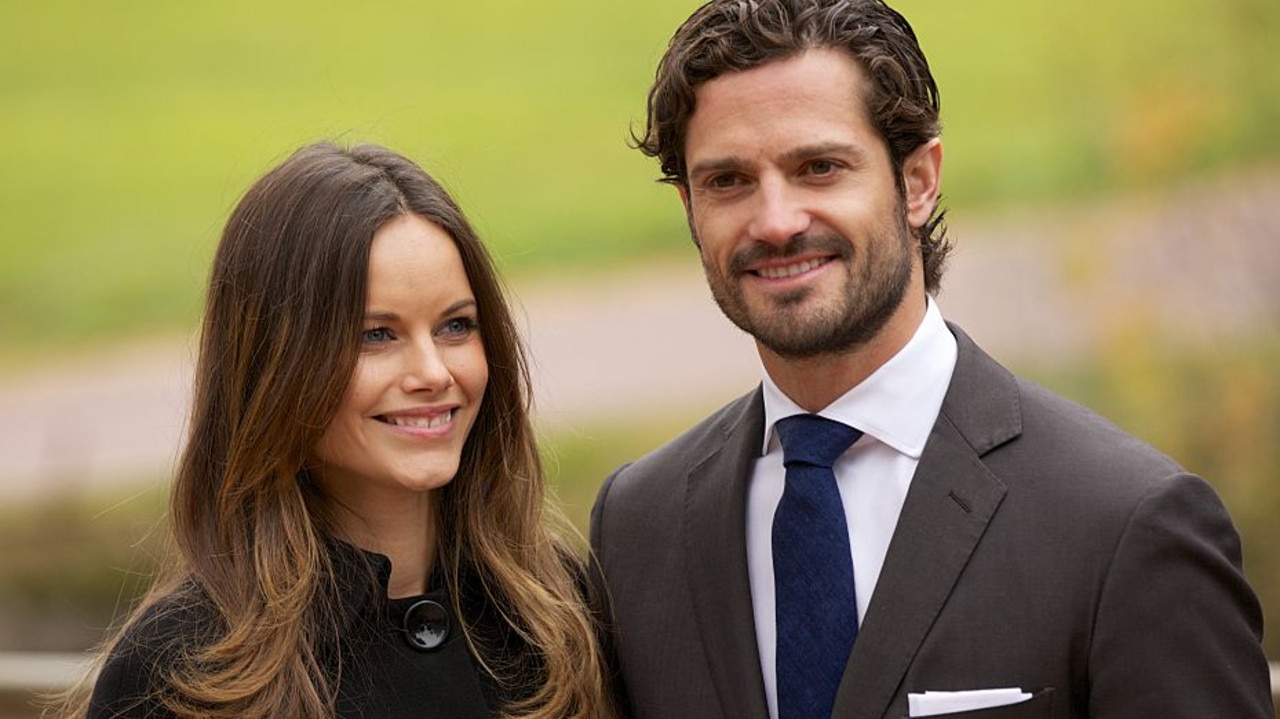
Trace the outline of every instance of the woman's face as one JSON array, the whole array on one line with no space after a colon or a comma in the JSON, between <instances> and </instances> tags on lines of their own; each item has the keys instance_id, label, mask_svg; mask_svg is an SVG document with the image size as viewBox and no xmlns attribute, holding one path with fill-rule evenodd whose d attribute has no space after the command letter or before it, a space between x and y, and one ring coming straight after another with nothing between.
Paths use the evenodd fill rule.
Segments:
<instances>
[{"instance_id":1,"label":"woman's face","mask_svg":"<svg viewBox=\"0 0 1280 719\"><path fill-rule=\"evenodd\" d=\"M367 298L359 361L344 400L316 449L317 475L337 501L356 508L385 498L393 502L443 486L456 475L463 445L478 413L488 380L488 368L479 330L476 303L456 245L443 229L411 213L389 221L375 233L370 250Z\"/></svg>"}]
</instances>

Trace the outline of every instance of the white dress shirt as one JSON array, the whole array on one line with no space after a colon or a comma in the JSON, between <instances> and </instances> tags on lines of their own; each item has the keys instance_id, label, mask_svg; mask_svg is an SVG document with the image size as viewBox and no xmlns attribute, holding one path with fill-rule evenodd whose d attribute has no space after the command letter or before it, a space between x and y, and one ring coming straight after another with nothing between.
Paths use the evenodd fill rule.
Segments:
<instances>
[{"instance_id":1,"label":"white dress shirt","mask_svg":"<svg viewBox=\"0 0 1280 719\"><path fill-rule=\"evenodd\" d=\"M927 313L910 341L877 371L817 414L861 430L865 434L836 461L834 470L847 521L854 571L858 617L861 624L873 593L912 478L950 382L956 361L957 345L932 298L928 299ZM772 539L772 522L786 483L782 449L774 429L777 420L806 412L783 393L766 374L763 380L765 427L761 455L754 464L748 490L746 526L748 564L757 639L770 716L777 718L776 626Z\"/></svg>"}]
</instances>

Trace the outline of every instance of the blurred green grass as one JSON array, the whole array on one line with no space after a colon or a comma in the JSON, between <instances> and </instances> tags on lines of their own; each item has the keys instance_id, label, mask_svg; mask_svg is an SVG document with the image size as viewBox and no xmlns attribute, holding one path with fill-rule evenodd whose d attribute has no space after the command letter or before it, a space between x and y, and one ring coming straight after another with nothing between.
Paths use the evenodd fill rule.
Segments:
<instances>
[{"instance_id":1,"label":"blurred green grass","mask_svg":"<svg viewBox=\"0 0 1280 719\"><path fill-rule=\"evenodd\" d=\"M672 0L625 4L570 0L523 4L502 0L423 4L389 0L365 4L231 1L211 4L53 2L10 4L0 31L0 213L0 364L152 333L187 330L196 320L209 257L226 213L251 180L299 144L324 137L383 142L424 163L456 193L508 272L596 272L616 263L687 249L683 219L669 191L654 184L655 165L625 146L629 129L643 116L644 93L668 36L697 3ZM1280 5L1270 0L1119 0L1095 6L1032 0L903 1L895 4L915 23L942 88L947 147L946 193L950 204L967 210L1134 190L1204 173L1280 160L1280 73L1275 72L1274 40L1280 27Z\"/></svg>"}]
</instances>

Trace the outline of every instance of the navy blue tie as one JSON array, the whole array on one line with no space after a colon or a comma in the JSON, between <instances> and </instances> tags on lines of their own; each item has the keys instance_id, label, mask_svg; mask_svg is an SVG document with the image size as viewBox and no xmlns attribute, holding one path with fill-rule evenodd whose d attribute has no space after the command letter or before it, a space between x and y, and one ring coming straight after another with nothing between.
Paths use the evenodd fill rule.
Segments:
<instances>
[{"instance_id":1,"label":"navy blue tie","mask_svg":"<svg viewBox=\"0 0 1280 719\"><path fill-rule=\"evenodd\" d=\"M786 472L784 493L773 518L772 541L775 582L777 641L776 671L779 719L830 719L835 696L858 631L855 586L846 519L832 468L836 459L863 433L843 424L814 415L799 415L782 419L775 425L782 445Z\"/></svg>"}]
</instances>

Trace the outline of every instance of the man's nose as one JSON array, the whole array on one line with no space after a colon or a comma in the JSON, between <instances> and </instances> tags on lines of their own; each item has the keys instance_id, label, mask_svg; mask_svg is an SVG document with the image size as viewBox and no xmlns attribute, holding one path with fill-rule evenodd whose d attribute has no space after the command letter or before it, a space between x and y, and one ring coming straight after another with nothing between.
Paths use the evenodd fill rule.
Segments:
<instances>
[{"instance_id":1,"label":"man's nose","mask_svg":"<svg viewBox=\"0 0 1280 719\"><path fill-rule=\"evenodd\" d=\"M801 198L801 193L781 178L771 177L761 179L749 231L752 239L777 245L781 245L810 228L811 217Z\"/></svg>"}]
</instances>

